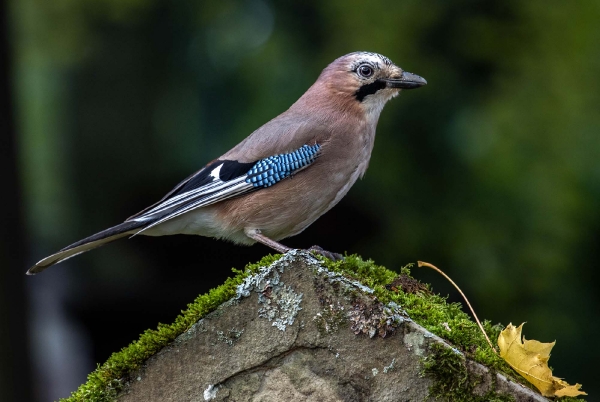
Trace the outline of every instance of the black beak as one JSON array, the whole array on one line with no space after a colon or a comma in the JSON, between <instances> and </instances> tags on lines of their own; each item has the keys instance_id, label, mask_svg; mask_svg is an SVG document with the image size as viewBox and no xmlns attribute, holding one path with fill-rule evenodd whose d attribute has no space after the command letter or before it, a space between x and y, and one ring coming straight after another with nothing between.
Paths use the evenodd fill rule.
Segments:
<instances>
[{"instance_id":1,"label":"black beak","mask_svg":"<svg viewBox=\"0 0 600 402\"><path fill-rule=\"evenodd\" d=\"M392 88L411 89L418 88L427 84L427 81L423 78L415 74L404 71L401 78L397 79L385 79L388 88Z\"/></svg>"}]
</instances>

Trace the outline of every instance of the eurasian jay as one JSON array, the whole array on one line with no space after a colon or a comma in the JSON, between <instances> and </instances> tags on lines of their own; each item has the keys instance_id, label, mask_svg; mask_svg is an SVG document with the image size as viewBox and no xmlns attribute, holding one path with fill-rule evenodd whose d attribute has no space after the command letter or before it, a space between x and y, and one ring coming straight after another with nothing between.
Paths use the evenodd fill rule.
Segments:
<instances>
[{"instance_id":1,"label":"eurasian jay","mask_svg":"<svg viewBox=\"0 0 600 402\"><path fill-rule=\"evenodd\" d=\"M338 58L325 68L315 82L288 110L259 128L232 149L181 182L157 203L130 217L122 223L79 241L43 259L28 270L27 274L36 274L53 265L79 254L120 238L140 234L151 236L190 234L225 239L237 244L249 245L259 242L279 252L285 252L290 249L277 241L301 232L340 201L359 177L363 176L367 168L373 147L377 122L384 105L403 89L419 88L427 83L422 77L404 71L385 56L368 52L354 52ZM332 254L320 249L325 256Z\"/></svg>"}]
</instances>

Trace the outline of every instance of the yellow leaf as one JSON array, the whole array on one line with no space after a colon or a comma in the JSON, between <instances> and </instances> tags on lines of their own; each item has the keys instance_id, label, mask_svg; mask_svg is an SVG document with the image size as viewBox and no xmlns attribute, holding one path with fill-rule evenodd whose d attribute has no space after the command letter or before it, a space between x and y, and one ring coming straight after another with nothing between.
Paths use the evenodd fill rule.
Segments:
<instances>
[{"instance_id":1,"label":"yellow leaf","mask_svg":"<svg viewBox=\"0 0 600 402\"><path fill-rule=\"evenodd\" d=\"M528 340L522 339L522 331L523 323L518 328L510 324L499 334L498 343L501 357L515 370L537 388L539 389L542 395L550 397L555 396L569 396L588 395L584 392L579 390L581 384L570 385L561 379L553 376L551 371L547 364L550 357L550 353L556 342L544 343L534 340Z\"/></svg>"},{"instance_id":2,"label":"yellow leaf","mask_svg":"<svg viewBox=\"0 0 600 402\"><path fill-rule=\"evenodd\" d=\"M574 397L580 395L588 395L584 392L578 390L581 388L581 384L570 385L565 382L561 380L560 382L562 386L562 384L564 384L564 388L562 388L556 391L554 395L558 397L567 396Z\"/></svg>"}]
</instances>

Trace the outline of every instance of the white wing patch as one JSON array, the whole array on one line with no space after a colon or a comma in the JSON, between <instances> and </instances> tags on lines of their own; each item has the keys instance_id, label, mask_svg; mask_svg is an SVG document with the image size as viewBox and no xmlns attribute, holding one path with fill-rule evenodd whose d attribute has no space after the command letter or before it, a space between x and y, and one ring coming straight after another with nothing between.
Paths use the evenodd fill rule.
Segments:
<instances>
[{"instance_id":1,"label":"white wing patch","mask_svg":"<svg viewBox=\"0 0 600 402\"><path fill-rule=\"evenodd\" d=\"M211 171L210 176L211 176L215 179L220 180L220 171L223 166L223 163L216 167Z\"/></svg>"}]
</instances>

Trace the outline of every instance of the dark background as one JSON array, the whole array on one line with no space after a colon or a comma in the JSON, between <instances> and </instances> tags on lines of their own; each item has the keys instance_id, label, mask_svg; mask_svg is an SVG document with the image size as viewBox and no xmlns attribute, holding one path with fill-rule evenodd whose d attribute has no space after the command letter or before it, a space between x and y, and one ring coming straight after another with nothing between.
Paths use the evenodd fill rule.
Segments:
<instances>
[{"instance_id":1,"label":"dark background","mask_svg":"<svg viewBox=\"0 0 600 402\"><path fill-rule=\"evenodd\" d=\"M182 179L237 143L252 131L290 106L314 81L322 69L335 58L357 49L385 54L403 68L427 78L429 86L403 94L385 107L368 173L338 206L300 235L284 242L296 248L318 244L330 250L358 253L392 269L420 259L444 269L462 287L481 316L502 324L526 322L526 338L557 342L550 363L558 377L583 384L590 401L598 400L599 322L600 158L600 2L516 1L292 1L14 0L3 3L2 71L1 162L3 197L0 254L0 393L3 401L46 401L68 396L98 364L159 322L169 322L199 294L223 282L232 267L240 268L270 251L262 245L244 248L205 238L186 236L125 240L78 257L31 278L23 274L32 263L66 245L119 222L160 198ZM414 269L413 274L457 302L456 292L432 272Z\"/></svg>"}]
</instances>

